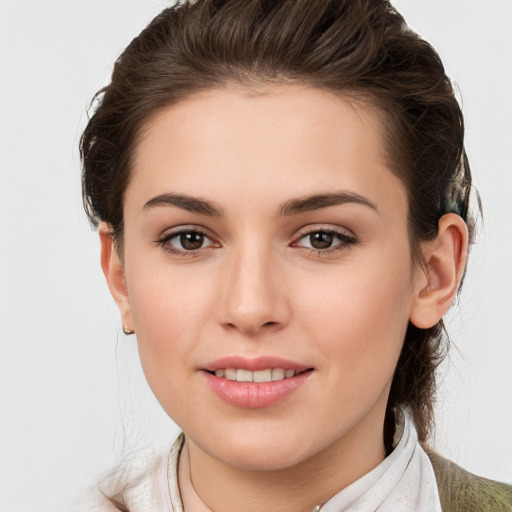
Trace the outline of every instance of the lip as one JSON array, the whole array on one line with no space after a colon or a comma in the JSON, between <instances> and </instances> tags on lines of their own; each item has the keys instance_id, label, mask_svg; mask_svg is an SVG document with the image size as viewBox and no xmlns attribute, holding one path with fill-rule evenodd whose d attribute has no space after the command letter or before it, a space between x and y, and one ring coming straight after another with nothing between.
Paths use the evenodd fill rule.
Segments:
<instances>
[{"instance_id":1,"label":"lip","mask_svg":"<svg viewBox=\"0 0 512 512\"><path fill-rule=\"evenodd\" d=\"M251 371L259 371L271 368L282 368L286 370L295 370L299 372L302 372L313 367L274 356L261 356L253 358L237 355L233 355L217 359L207 364L201 368L209 372L213 372L218 369L224 369L228 368L243 369Z\"/></svg>"},{"instance_id":2,"label":"lip","mask_svg":"<svg viewBox=\"0 0 512 512\"><path fill-rule=\"evenodd\" d=\"M231 405L236 407L254 409L270 407L283 401L302 386L312 374L312 371L307 371L296 376L277 381L265 383L253 383L232 381L218 377L208 372L204 371L202 373L211 390L224 401Z\"/></svg>"},{"instance_id":3,"label":"lip","mask_svg":"<svg viewBox=\"0 0 512 512\"><path fill-rule=\"evenodd\" d=\"M232 406L240 408L256 409L270 407L282 402L305 384L313 372L311 367L278 357L268 356L262 356L255 358L249 358L242 356L228 356L211 362L202 368L201 372L207 384L212 391L225 402ZM287 370L295 370L299 373L295 376L276 381L262 383L233 381L216 376L213 371L226 368L233 368L254 371L264 370L270 368L281 368Z\"/></svg>"}]
</instances>

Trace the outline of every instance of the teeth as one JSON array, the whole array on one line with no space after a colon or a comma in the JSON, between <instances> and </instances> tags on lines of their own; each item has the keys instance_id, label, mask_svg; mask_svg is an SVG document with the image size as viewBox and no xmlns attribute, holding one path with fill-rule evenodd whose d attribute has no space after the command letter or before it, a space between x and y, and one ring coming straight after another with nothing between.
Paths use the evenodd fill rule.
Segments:
<instances>
[{"instance_id":1,"label":"teeth","mask_svg":"<svg viewBox=\"0 0 512 512\"><path fill-rule=\"evenodd\" d=\"M235 369L225 369L224 372L224 378L228 379L229 380L236 380L236 376L237 372Z\"/></svg>"},{"instance_id":2,"label":"teeth","mask_svg":"<svg viewBox=\"0 0 512 512\"><path fill-rule=\"evenodd\" d=\"M266 370L258 371L253 372L253 381L256 382L271 382L272 378L272 371L269 369Z\"/></svg>"},{"instance_id":3,"label":"teeth","mask_svg":"<svg viewBox=\"0 0 512 512\"><path fill-rule=\"evenodd\" d=\"M282 380L286 378L291 378L298 373L294 370L286 370L282 368L277 368L255 371L254 372L243 369L238 369L229 368L225 369L219 369L215 371L215 375L218 377L224 378L228 380L242 382L250 382L265 383Z\"/></svg>"},{"instance_id":4,"label":"teeth","mask_svg":"<svg viewBox=\"0 0 512 512\"><path fill-rule=\"evenodd\" d=\"M276 369L272 369L272 377L271 375L272 381L276 381L281 380L285 378L285 370L281 368L274 368Z\"/></svg>"},{"instance_id":5,"label":"teeth","mask_svg":"<svg viewBox=\"0 0 512 512\"><path fill-rule=\"evenodd\" d=\"M246 370L242 369L238 369L236 372L236 380L239 382L253 382L253 372Z\"/></svg>"}]
</instances>

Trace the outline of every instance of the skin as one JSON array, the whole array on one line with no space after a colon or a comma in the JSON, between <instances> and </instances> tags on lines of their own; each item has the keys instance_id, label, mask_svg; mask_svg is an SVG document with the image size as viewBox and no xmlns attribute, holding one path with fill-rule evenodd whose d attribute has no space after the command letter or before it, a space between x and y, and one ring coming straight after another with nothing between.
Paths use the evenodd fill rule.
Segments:
<instances>
[{"instance_id":1,"label":"skin","mask_svg":"<svg viewBox=\"0 0 512 512\"><path fill-rule=\"evenodd\" d=\"M258 90L235 87L203 92L159 112L145 128L139 142L124 205L125 228L122 259L115 253L107 224L100 226L103 268L125 325L136 331L141 360L149 384L164 409L186 433L187 442L179 472L185 506L192 510L309 511L379 464L384 459L383 422L390 385L409 320L421 328L433 326L450 306L465 264L467 233L462 219L450 213L440 220L438 238L422 245L425 267L412 262L407 225L407 197L401 181L388 169L379 117L370 109L323 91L297 86L263 86ZM242 408L222 401L205 383L203 368L209 362L228 355L276 355L313 369L303 386L274 406L256 409ZM282 216L283 205L303 197L336 192L364 198ZM154 200L164 194L191 196L212 202L223 214L213 216ZM205 234L201 248L186 251L175 231L180 228ZM329 247L313 251L311 233L336 232Z\"/></svg>"}]
</instances>

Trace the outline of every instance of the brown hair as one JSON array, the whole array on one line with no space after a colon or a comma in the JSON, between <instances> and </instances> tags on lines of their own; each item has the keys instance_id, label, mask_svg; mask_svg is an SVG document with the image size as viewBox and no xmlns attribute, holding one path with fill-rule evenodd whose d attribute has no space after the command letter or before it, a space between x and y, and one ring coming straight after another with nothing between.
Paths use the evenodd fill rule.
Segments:
<instances>
[{"instance_id":1,"label":"brown hair","mask_svg":"<svg viewBox=\"0 0 512 512\"><path fill-rule=\"evenodd\" d=\"M93 224L102 219L109 224L118 247L122 249L123 221L123 197L130 178L131 159L140 131L157 110L182 100L195 92L228 84L299 83L360 99L378 110L384 123L390 169L405 183L409 204L409 227L412 253L416 261L422 261L418 243L436 237L440 217L449 210L467 218L471 174L463 146L463 117L439 56L430 45L409 29L401 15L385 0L198 0L181 2L163 11L130 44L115 63L111 83L96 95L95 109L81 140L81 154L83 162L83 197L86 210ZM441 322L431 329L423 330L409 325L394 377L388 404L388 412L393 406L406 405L411 409L421 442L426 440L432 427L436 368L444 355L443 326Z\"/></svg>"}]
</instances>

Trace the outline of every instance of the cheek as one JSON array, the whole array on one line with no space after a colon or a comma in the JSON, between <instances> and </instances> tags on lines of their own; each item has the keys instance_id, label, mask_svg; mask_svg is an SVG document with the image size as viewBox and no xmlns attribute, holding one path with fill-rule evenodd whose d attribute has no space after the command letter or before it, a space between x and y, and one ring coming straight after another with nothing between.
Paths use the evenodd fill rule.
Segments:
<instances>
[{"instance_id":1,"label":"cheek","mask_svg":"<svg viewBox=\"0 0 512 512\"><path fill-rule=\"evenodd\" d=\"M168 268L164 265L154 265L149 269L129 273L127 268L127 280L129 284L130 303L138 334L152 333L151 342L166 344L165 340L194 331L201 319L201 314L216 298L212 296L210 283L201 277L201 272L191 273L189 269L183 271Z\"/></svg>"},{"instance_id":2,"label":"cheek","mask_svg":"<svg viewBox=\"0 0 512 512\"><path fill-rule=\"evenodd\" d=\"M169 410L170 399L180 387L181 378L193 370L199 340L204 336L205 324L211 316L210 311L215 298L210 291L209 282L190 281L190 273L185 276L174 270L172 274L164 268L153 267L153 271L138 272L128 276L130 302L136 330L141 363L148 382L153 391L166 410Z\"/></svg>"},{"instance_id":3,"label":"cheek","mask_svg":"<svg viewBox=\"0 0 512 512\"><path fill-rule=\"evenodd\" d=\"M387 259L377 258L373 261L362 262L356 271L353 265L333 273L324 280L312 279L308 286L303 282L303 287L309 288L310 292L297 309L301 311L297 318L302 318L301 329L307 331L322 353L331 373L356 386L368 381L365 377L379 375L382 380L391 379L403 342L409 319L412 295L412 285L410 273L402 271L412 266L406 250L402 253L393 251ZM337 364L330 364L335 359Z\"/></svg>"}]
</instances>

